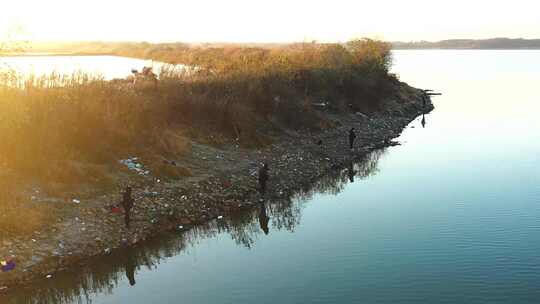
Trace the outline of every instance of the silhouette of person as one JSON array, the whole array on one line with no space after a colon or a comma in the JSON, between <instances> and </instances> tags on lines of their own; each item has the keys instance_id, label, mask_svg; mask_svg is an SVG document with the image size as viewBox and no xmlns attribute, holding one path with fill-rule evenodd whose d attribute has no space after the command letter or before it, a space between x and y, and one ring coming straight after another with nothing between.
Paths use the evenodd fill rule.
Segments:
<instances>
[{"instance_id":1,"label":"silhouette of person","mask_svg":"<svg viewBox=\"0 0 540 304\"><path fill-rule=\"evenodd\" d=\"M123 198L121 203L124 209L125 217L125 223L127 228L129 229L130 225L130 215L134 202L133 198L131 196L132 192L132 188L128 185L123 193Z\"/></svg>"},{"instance_id":2,"label":"silhouette of person","mask_svg":"<svg viewBox=\"0 0 540 304\"><path fill-rule=\"evenodd\" d=\"M349 144L351 151L353 148L354 142L356 138L355 128L354 127L350 129L349 134Z\"/></svg>"},{"instance_id":3,"label":"silhouette of person","mask_svg":"<svg viewBox=\"0 0 540 304\"><path fill-rule=\"evenodd\" d=\"M349 163L348 172L348 176L351 183L354 183L354 178L356 174L356 171L354 169L354 165L352 161Z\"/></svg>"},{"instance_id":4,"label":"silhouette of person","mask_svg":"<svg viewBox=\"0 0 540 304\"><path fill-rule=\"evenodd\" d=\"M421 123L423 128L425 128L426 123L425 116L426 115L422 114L422 118Z\"/></svg>"},{"instance_id":5,"label":"silhouette of person","mask_svg":"<svg viewBox=\"0 0 540 304\"><path fill-rule=\"evenodd\" d=\"M263 163L265 164L259 169L258 179L260 188L260 192L263 196L266 192L266 185L269 178L269 172L268 174L269 168L267 163Z\"/></svg>"},{"instance_id":6,"label":"silhouette of person","mask_svg":"<svg viewBox=\"0 0 540 304\"><path fill-rule=\"evenodd\" d=\"M134 286L136 283L135 278L136 260L133 253L130 248L129 250L128 248L127 260L126 258L125 269L126 277L128 278L130 286Z\"/></svg>"},{"instance_id":7,"label":"silhouette of person","mask_svg":"<svg viewBox=\"0 0 540 304\"><path fill-rule=\"evenodd\" d=\"M266 212L265 204L263 203L262 202L259 214L259 220L260 226L263 231L267 236L269 232L268 224L269 222L269 218Z\"/></svg>"}]
</instances>

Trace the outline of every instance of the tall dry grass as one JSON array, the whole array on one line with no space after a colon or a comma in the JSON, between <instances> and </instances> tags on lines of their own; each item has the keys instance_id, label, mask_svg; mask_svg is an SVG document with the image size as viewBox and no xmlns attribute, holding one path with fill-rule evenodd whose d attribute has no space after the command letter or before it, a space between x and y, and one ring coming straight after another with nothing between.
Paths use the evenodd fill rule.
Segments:
<instances>
[{"instance_id":1,"label":"tall dry grass","mask_svg":"<svg viewBox=\"0 0 540 304\"><path fill-rule=\"evenodd\" d=\"M162 71L157 87L141 84L134 85L124 80L107 81L81 73L66 76L55 74L44 77L32 77L9 72L0 73L0 167L3 172L9 172L7 179L20 181L10 186L4 182L0 187L23 191L29 183L47 183L58 195L69 191L64 185L92 183L105 189L115 183L113 164L121 157L146 153L156 160L160 156L177 155L189 149L189 138L208 143L237 138L243 145L256 146L270 142L269 135L274 135L285 129L321 129L329 124L312 103L329 102L328 109L337 113L352 111L370 111L380 108L380 100L395 89L395 79L388 75L391 59L390 46L383 42L364 39L343 44L296 44L272 48L236 47L187 47L181 44L163 45L140 44L117 47L109 52L119 55L152 59L195 67L180 73L172 69ZM12 233L22 229L17 223L37 223L24 228L30 231L42 224L50 212L32 203L18 201L15 194L4 193L0 202L0 230Z\"/></svg>"},{"instance_id":2,"label":"tall dry grass","mask_svg":"<svg viewBox=\"0 0 540 304\"><path fill-rule=\"evenodd\" d=\"M80 73L66 76L54 74L46 77L25 77L11 73L4 73L0 85L0 163L26 175L46 176L59 161L72 160L102 163L120 155L141 149L158 149L160 153L179 153L163 143L174 141L178 137L215 133L224 137L237 137L246 145L264 143L268 133L285 128L322 128L327 125L323 116L314 108L313 103L328 102L330 111L340 112L378 109L381 98L392 93L394 79L387 74L391 61L390 45L382 42L365 39L350 42L344 45L334 44L295 44L272 49L232 47L218 48L188 48L146 44L136 49L115 49L116 53L190 65L196 68L179 73L164 69L157 87L134 85L122 80L108 81Z\"/></svg>"}]
</instances>

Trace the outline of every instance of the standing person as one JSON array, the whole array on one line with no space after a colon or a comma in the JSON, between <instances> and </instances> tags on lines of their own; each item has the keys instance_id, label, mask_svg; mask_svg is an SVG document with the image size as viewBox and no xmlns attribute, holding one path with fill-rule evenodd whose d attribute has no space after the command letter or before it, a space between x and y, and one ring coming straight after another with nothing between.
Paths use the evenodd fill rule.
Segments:
<instances>
[{"instance_id":1,"label":"standing person","mask_svg":"<svg viewBox=\"0 0 540 304\"><path fill-rule=\"evenodd\" d=\"M132 192L132 188L128 185L123 193L123 198L121 203L124 209L125 215L125 223L127 228L129 229L130 223L130 213L133 206L134 202L133 198L131 196Z\"/></svg>"},{"instance_id":2,"label":"standing person","mask_svg":"<svg viewBox=\"0 0 540 304\"><path fill-rule=\"evenodd\" d=\"M355 132L355 128L354 127L350 129L349 134L349 142L350 148L352 151L354 143L356 136Z\"/></svg>"},{"instance_id":3,"label":"standing person","mask_svg":"<svg viewBox=\"0 0 540 304\"><path fill-rule=\"evenodd\" d=\"M264 163L262 167L259 169L258 182L259 180L260 191L262 195L265 195L266 191L266 184L269 177L269 172L268 174L269 168L267 163Z\"/></svg>"}]
</instances>

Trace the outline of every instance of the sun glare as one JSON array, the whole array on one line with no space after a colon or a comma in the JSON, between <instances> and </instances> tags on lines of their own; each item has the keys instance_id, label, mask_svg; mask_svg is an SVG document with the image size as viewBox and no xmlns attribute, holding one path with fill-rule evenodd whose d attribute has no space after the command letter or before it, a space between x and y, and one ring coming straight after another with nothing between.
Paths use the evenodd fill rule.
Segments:
<instances>
[{"instance_id":1,"label":"sun glare","mask_svg":"<svg viewBox=\"0 0 540 304\"><path fill-rule=\"evenodd\" d=\"M392 40L436 40L452 38L485 38L502 36L532 38L540 35L540 20L537 15L540 5L537 1L525 0L513 1L511 7L502 1L473 1L459 0L446 2L421 0L403 1L310 1L306 0L292 1L281 0L262 2L240 0L222 1L203 0L197 1L109 1L55 0L49 1L29 0L12 1L2 4L0 15L0 33L6 33L15 27L22 28L26 40L129 40L157 42L162 41L214 41L271 42L312 40L327 41L344 41L354 37L366 36Z\"/></svg>"}]
</instances>

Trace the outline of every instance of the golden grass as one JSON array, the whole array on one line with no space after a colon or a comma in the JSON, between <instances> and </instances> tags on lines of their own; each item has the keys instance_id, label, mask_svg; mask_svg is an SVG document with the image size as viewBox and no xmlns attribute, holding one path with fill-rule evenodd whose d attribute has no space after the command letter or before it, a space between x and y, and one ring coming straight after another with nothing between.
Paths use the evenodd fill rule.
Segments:
<instances>
[{"instance_id":1,"label":"golden grass","mask_svg":"<svg viewBox=\"0 0 540 304\"><path fill-rule=\"evenodd\" d=\"M50 205L32 200L33 192L29 189L24 189L28 191L21 191L21 182L14 177L4 173L0 178L0 241L16 236L25 236L30 235L50 223L55 211Z\"/></svg>"},{"instance_id":2,"label":"golden grass","mask_svg":"<svg viewBox=\"0 0 540 304\"><path fill-rule=\"evenodd\" d=\"M147 157L150 168L159 176L179 178L194 174L187 168L162 164L162 158L174 159L191 153L191 140L218 147L233 142L249 147L259 147L272 143L272 137L285 129L323 129L330 125L312 104L324 101L330 102L327 111L341 112L376 109L384 96L393 93L395 78L387 74L391 59L390 45L379 41L359 40L344 44L294 44L270 49L249 47L187 47L183 45L157 45L145 44L117 47L109 53L190 65L197 68L188 73L162 72L158 86L137 87L124 80L108 81L81 73L66 76L54 74L46 77L29 77L7 72L0 74L0 166L10 172L9 177L22 182L14 189L21 189L30 183L41 184L48 196L67 197L82 189L89 193L91 188L105 190L112 189L118 182L117 161L132 155ZM29 232L41 226L53 211L43 205L16 199L17 195L7 195L0 202L0 229L5 233Z\"/></svg>"}]
</instances>

